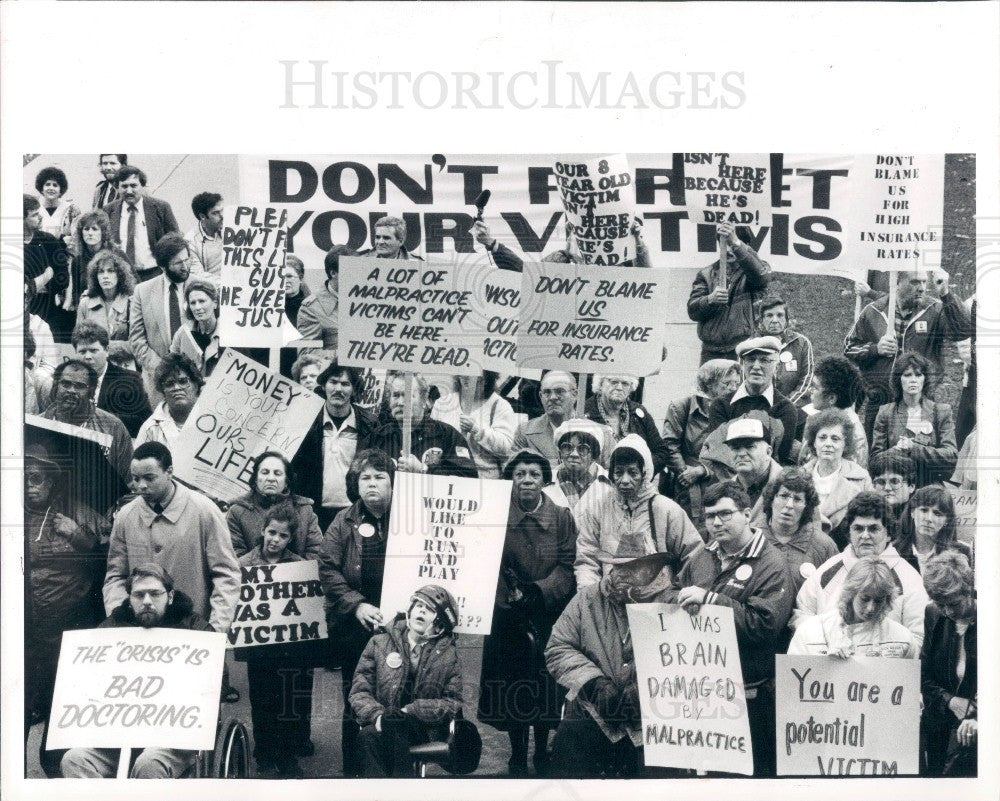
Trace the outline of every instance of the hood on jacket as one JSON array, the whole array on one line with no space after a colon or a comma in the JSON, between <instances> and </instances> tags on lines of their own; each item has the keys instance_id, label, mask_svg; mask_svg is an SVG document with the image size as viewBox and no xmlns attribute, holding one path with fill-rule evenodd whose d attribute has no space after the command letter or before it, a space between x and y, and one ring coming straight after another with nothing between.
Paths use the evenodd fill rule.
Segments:
<instances>
[{"instance_id":1,"label":"hood on jacket","mask_svg":"<svg viewBox=\"0 0 1000 801\"><path fill-rule=\"evenodd\" d=\"M637 434L631 433L621 439L612 450L609 466L609 476L613 476L616 461L620 459L623 451L628 450L635 452L641 458L643 471L643 486L638 495L636 500L644 500L657 492L654 482L654 472L652 454L645 440Z\"/></svg>"}]
</instances>

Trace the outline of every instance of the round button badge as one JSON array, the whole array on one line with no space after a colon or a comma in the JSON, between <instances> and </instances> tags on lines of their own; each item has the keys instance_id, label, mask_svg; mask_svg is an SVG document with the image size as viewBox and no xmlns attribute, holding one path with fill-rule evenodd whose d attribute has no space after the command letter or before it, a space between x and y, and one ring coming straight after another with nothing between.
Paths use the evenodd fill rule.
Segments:
<instances>
[{"instance_id":1,"label":"round button badge","mask_svg":"<svg viewBox=\"0 0 1000 801\"><path fill-rule=\"evenodd\" d=\"M369 523L365 522L358 527L358 531L361 536L365 538L369 538L375 534L375 529L373 525Z\"/></svg>"},{"instance_id":2,"label":"round button badge","mask_svg":"<svg viewBox=\"0 0 1000 801\"><path fill-rule=\"evenodd\" d=\"M812 574L816 572L816 567L813 563L805 562L800 565L799 572L802 577L808 579Z\"/></svg>"},{"instance_id":3,"label":"round button badge","mask_svg":"<svg viewBox=\"0 0 1000 801\"><path fill-rule=\"evenodd\" d=\"M391 652L386 657L386 663L389 668L394 669L399 669L402 665L402 656L397 652Z\"/></svg>"},{"instance_id":4,"label":"round button badge","mask_svg":"<svg viewBox=\"0 0 1000 801\"><path fill-rule=\"evenodd\" d=\"M750 577L753 569L749 564L744 564L739 566L735 572L735 576L739 581L744 581Z\"/></svg>"}]
</instances>

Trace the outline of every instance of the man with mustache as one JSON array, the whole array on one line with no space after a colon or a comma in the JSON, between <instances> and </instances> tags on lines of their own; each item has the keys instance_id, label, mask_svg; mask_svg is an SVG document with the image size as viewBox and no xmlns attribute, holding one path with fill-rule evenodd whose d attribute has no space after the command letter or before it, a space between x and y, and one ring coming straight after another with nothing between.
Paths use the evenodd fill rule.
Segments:
<instances>
[{"instance_id":1,"label":"man with mustache","mask_svg":"<svg viewBox=\"0 0 1000 801\"><path fill-rule=\"evenodd\" d=\"M96 407L94 400L98 382L97 372L91 365L80 359L70 359L57 366L54 372L50 404L40 417L110 435L111 443L105 450L105 455L127 484L129 477L129 469L133 453L132 439L119 417Z\"/></svg>"},{"instance_id":2,"label":"man with mustache","mask_svg":"<svg viewBox=\"0 0 1000 801\"><path fill-rule=\"evenodd\" d=\"M929 600L920 575L896 550L890 542L889 532L894 530L895 522L889 504L882 494L872 491L862 491L850 501L844 519L851 543L840 553L825 562L807 578L798 591L790 624L793 629L810 616L820 614L837 605L848 572L859 559L870 556L878 557L891 568L902 590L901 594L895 599L889 618L903 624L914 635L918 644L922 643L924 634L924 611Z\"/></svg>"},{"instance_id":3,"label":"man with mustache","mask_svg":"<svg viewBox=\"0 0 1000 801\"><path fill-rule=\"evenodd\" d=\"M191 599L180 590L175 589L173 577L163 567L153 562L147 562L134 567L125 582L126 599L111 612L99 628L123 628L128 627L185 629L196 631L212 631L211 627L194 611ZM139 755L129 773L129 778L161 779L178 778L190 768L198 753L192 750L158 748L145 748ZM121 749L73 748L64 755L61 764L64 778L112 778L116 775Z\"/></svg>"},{"instance_id":4,"label":"man with mustache","mask_svg":"<svg viewBox=\"0 0 1000 801\"><path fill-rule=\"evenodd\" d=\"M146 191L147 177L144 171L131 165L121 168L117 175L118 198L103 208L110 218L112 235L131 263L139 281L145 281L158 276L157 267L161 266L154 250L155 244L168 233L180 231L169 202L147 195Z\"/></svg>"},{"instance_id":5,"label":"man with mustache","mask_svg":"<svg viewBox=\"0 0 1000 801\"><path fill-rule=\"evenodd\" d=\"M781 434L776 449L776 458L780 465L792 465L791 454L798 418L798 409L775 388L774 379L781 342L777 337L765 336L741 341L736 347L736 352L745 376L744 382L731 394L716 399L710 408L708 430L713 431L724 423L742 416L753 410L762 411L781 424Z\"/></svg>"},{"instance_id":6,"label":"man with mustache","mask_svg":"<svg viewBox=\"0 0 1000 801\"><path fill-rule=\"evenodd\" d=\"M115 201L118 196L118 176L121 169L127 165L127 154L99 154L99 170L104 178L96 185L92 203L92 209L97 210L102 209Z\"/></svg>"}]
</instances>

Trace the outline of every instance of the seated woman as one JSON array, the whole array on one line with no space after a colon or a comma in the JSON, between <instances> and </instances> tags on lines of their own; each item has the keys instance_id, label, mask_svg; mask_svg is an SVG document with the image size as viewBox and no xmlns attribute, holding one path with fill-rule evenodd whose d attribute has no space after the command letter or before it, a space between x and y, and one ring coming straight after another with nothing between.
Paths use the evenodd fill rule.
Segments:
<instances>
[{"instance_id":1,"label":"seated woman","mask_svg":"<svg viewBox=\"0 0 1000 801\"><path fill-rule=\"evenodd\" d=\"M153 414L141 425L135 440L136 447L146 442L155 441L162 443L173 451L179 441L180 433L197 401L205 381L197 365L188 357L179 353L168 353L157 366L154 376L155 389L164 396L164 400L153 409Z\"/></svg>"},{"instance_id":2,"label":"seated woman","mask_svg":"<svg viewBox=\"0 0 1000 801\"><path fill-rule=\"evenodd\" d=\"M880 407L875 419L870 456L893 450L907 453L916 465L918 486L947 480L955 470L958 454L951 408L948 404L933 401L929 396L928 376L931 370L928 360L917 353L904 352L896 359L892 373L892 387L895 394L895 401Z\"/></svg>"},{"instance_id":3,"label":"seated woman","mask_svg":"<svg viewBox=\"0 0 1000 801\"><path fill-rule=\"evenodd\" d=\"M448 424L462 433L466 439L480 478L498 479L503 465L509 457L517 424L516 417L510 403L495 392L498 373L485 370L481 376L453 376L452 393L440 397L435 401L430 413L431 418Z\"/></svg>"},{"instance_id":4,"label":"seated woman","mask_svg":"<svg viewBox=\"0 0 1000 801\"><path fill-rule=\"evenodd\" d=\"M654 474L658 474L668 466L669 452L652 416L644 406L628 398L639 386L639 379L633 374L622 373L596 376L594 380L594 394L586 401L585 416L610 428L614 443L631 433L639 435L646 443L653 457Z\"/></svg>"},{"instance_id":5,"label":"seated woman","mask_svg":"<svg viewBox=\"0 0 1000 801\"><path fill-rule=\"evenodd\" d=\"M820 614L805 620L797 627L788 649L789 655L828 655L846 659L854 656L877 657L918 658L920 649L912 633L904 626L888 617L894 602L900 591L890 566L876 556L869 556L858 560L851 568L845 580L837 605Z\"/></svg>"},{"instance_id":6,"label":"seated woman","mask_svg":"<svg viewBox=\"0 0 1000 801\"><path fill-rule=\"evenodd\" d=\"M844 456L845 452L852 451L854 447L854 425L840 409L830 408L817 413L808 420L805 432L805 443L816 456L802 467L812 476L820 499L819 510L835 533L833 537L839 548L846 546L846 535L837 538L837 529L844 517L848 504L859 492L872 489L872 483L868 472Z\"/></svg>"},{"instance_id":7,"label":"seated woman","mask_svg":"<svg viewBox=\"0 0 1000 801\"><path fill-rule=\"evenodd\" d=\"M86 269L86 288L80 298L77 313L77 322L93 322L106 328L112 341L128 341L129 334L130 304L135 287L135 276L125 256L116 250L100 250L89 262Z\"/></svg>"},{"instance_id":8,"label":"seated woman","mask_svg":"<svg viewBox=\"0 0 1000 801\"><path fill-rule=\"evenodd\" d=\"M412 595L408 612L400 614L367 643L358 663L349 697L351 708L361 726L364 749L364 776L369 777L412 776L412 761L409 757L409 745L447 738L448 723L461 711L463 681L453 629L458 621L458 608L454 598L445 588L427 584Z\"/></svg>"},{"instance_id":9,"label":"seated woman","mask_svg":"<svg viewBox=\"0 0 1000 801\"><path fill-rule=\"evenodd\" d=\"M926 606L923 649L921 653L921 671L923 706L921 726L924 760L922 775L933 776L973 777L977 775L977 614L973 570L966 558L954 550L933 556L928 562L922 578L932 603Z\"/></svg>"},{"instance_id":10,"label":"seated woman","mask_svg":"<svg viewBox=\"0 0 1000 801\"><path fill-rule=\"evenodd\" d=\"M89 266L96 255L105 250L114 252L124 260L126 270L131 277L133 287L135 282L134 272L124 253L115 242L110 230L111 226L108 216L101 210L86 213L79 217L74 225L69 249L71 253L72 261L70 268L71 286L67 293L64 308L70 310L78 308L81 293L88 289L87 274Z\"/></svg>"},{"instance_id":11,"label":"seated woman","mask_svg":"<svg viewBox=\"0 0 1000 801\"><path fill-rule=\"evenodd\" d=\"M298 357L291 366L290 373L292 379L311 391L316 389L318 385L318 378L331 360L315 353L307 353Z\"/></svg>"},{"instance_id":12,"label":"seated woman","mask_svg":"<svg viewBox=\"0 0 1000 801\"><path fill-rule=\"evenodd\" d=\"M901 521L898 538L893 543L900 556L910 563L912 567L922 574L929 558L946 550L954 550L963 554L970 564L974 564L973 551L969 545L957 539L956 514L954 501L949 491L936 485L920 488L911 496Z\"/></svg>"},{"instance_id":13,"label":"seated woman","mask_svg":"<svg viewBox=\"0 0 1000 801\"><path fill-rule=\"evenodd\" d=\"M209 376L225 348L221 346L218 328L219 306L218 291L214 285L206 281L188 281L184 289L186 307L184 313L189 323L178 329L169 348L171 352L184 354L198 365L205 377Z\"/></svg>"},{"instance_id":14,"label":"seated woman","mask_svg":"<svg viewBox=\"0 0 1000 801\"><path fill-rule=\"evenodd\" d=\"M559 466L556 471L555 482L546 486L543 491L558 505L575 511L579 503L586 498L589 502L603 487L608 485L607 472L600 464L601 450L604 429L597 424L585 418L572 418L559 425L554 433L555 443L559 456Z\"/></svg>"},{"instance_id":15,"label":"seated woman","mask_svg":"<svg viewBox=\"0 0 1000 801\"><path fill-rule=\"evenodd\" d=\"M797 593L803 582L825 561L838 553L838 549L833 541L822 529L818 511L820 499L811 476L799 468L785 468L777 479L766 486L762 495L761 515L751 520L751 524L762 531L769 542L785 556L793 592Z\"/></svg>"}]
</instances>

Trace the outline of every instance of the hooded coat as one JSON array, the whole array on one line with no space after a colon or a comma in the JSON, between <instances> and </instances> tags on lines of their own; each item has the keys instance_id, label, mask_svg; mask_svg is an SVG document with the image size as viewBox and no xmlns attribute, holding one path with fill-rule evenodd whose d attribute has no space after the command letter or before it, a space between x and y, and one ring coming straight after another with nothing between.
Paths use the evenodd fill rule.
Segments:
<instances>
[{"instance_id":1,"label":"hooded coat","mask_svg":"<svg viewBox=\"0 0 1000 801\"><path fill-rule=\"evenodd\" d=\"M576 515L578 530L576 559L574 564L577 586L581 588L598 582L603 574L599 552L621 557L637 557L656 552L668 552L675 556L670 568L677 574L692 551L703 542L693 523L676 503L657 493L654 481L653 458L645 441L638 434L628 434L612 450L612 461L621 449L629 449L639 454L643 464L643 486L635 498L626 502L612 485L601 485L592 502L576 507Z\"/></svg>"}]
</instances>

